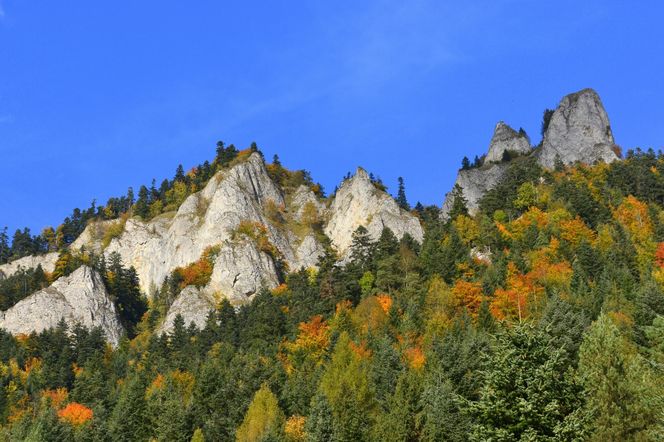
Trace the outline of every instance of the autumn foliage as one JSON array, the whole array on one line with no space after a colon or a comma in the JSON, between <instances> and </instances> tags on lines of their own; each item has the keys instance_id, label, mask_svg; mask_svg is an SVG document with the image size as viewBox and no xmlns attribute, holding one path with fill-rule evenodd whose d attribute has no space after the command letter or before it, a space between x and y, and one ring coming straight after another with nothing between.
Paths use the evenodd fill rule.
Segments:
<instances>
[{"instance_id":1,"label":"autumn foliage","mask_svg":"<svg viewBox=\"0 0 664 442\"><path fill-rule=\"evenodd\" d=\"M192 263L185 267L178 267L173 271L176 272L181 276L180 288L182 289L191 285L198 287L203 287L209 283L213 270L215 259L220 250L219 246L213 246L205 249L200 259L193 263Z\"/></svg>"},{"instance_id":2,"label":"autumn foliage","mask_svg":"<svg viewBox=\"0 0 664 442\"><path fill-rule=\"evenodd\" d=\"M79 403L75 402L71 402L64 408L57 412L60 419L74 426L79 426L84 424L93 418L93 411L89 408Z\"/></svg>"}]
</instances>

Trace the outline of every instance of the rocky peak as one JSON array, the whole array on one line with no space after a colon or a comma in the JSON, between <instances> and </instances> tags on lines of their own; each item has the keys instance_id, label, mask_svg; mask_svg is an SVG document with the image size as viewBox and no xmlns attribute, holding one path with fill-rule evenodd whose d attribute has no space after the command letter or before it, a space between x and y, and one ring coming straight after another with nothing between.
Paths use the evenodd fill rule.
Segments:
<instances>
[{"instance_id":1,"label":"rocky peak","mask_svg":"<svg viewBox=\"0 0 664 442\"><path fill-rule=\"evenodd\" d=\"M584 89L578 92L567 95L563 98L550 118L538 155L538 160L544 167L553 168L558 157L565 165L580 162L591 164L598 161L611 162L618 159L617 151L607 114L597 93L591 89Z\"/></svg>"},{"instance_id":2,"label":"rocky peak","mask_svg":"<svg viewBox=\"0 0 664 442\"><path fill-rule=\"evenodd\" d=\"M225 297L247 300L264 285L270 287L278 284L277 269L272 257L236 238L235 232L241 224L265 227L267 238L293 270L316 262L316 256L312 256L310 248L302 251L307 253L306 260L297 255L301 245L281 226L275 226L269 212L279 210L286 205L281 189L271 180L261 155L255 152L248 158L232 167L218 172L202 190L189 196L173 215L163 214L146 223L135 217L126 221L122 235L111 240L104 252L107 256L113 252L119 253L124 263L135 267L139 276L141 288L146 294L151 294L175 268L185 266L198 260L207 247L220 245L222 251L217 261L218 272L213 273L214 286ZM95 248L94 244L87 244L91 239L100 237L89 233L96 227L90 224L74 245L78 247Z\"/></svg>"},{"instance_id":3,"label":"rocky peak","mask_svg":"<svg viewBox=\"0 0 664 442\"><path fill-rule=\"evenodd\" d=\"M27 270L37 268L40 264L44 272L50 273L54 271L58 256L58 252L52 252L42 255L31 255L20 258L5 264L0 265L0 279L9 277L21 269Z\"/></svg>"},{"instance_id":4,"label":"rocky peak","mask_svg":"<svg viewBox=\"0 0 664 442\"><path fill-rule=\"evenodd\" d=\"M466 206L470 214L474 214L479 208L479 203L484 194L497 185L509 166L507 162L488 164L480 168L474 168L466 170L460 170L455 181L455 186L458 185L461 189L462 195L466 202ZM451 190L446 196L442 206L441 215L444 219L447 217L453 206L454 202L453 192Z\"/></svg>"},{"instance_id":5,"label":"rocky peak","mask_svg":"<svg viewBox=\"0 0 664 442\"><path fill-rule=\"evenodd\" d=\"M423 231L418 219L413 215L399 207L395 200L385 192L376 187L364 169L358 168L354 176L344 181L338 190L330 207L330 218L324 230L342 257L347 252L352 242L352 234L360 226L366 227L372 239L378 239L383 229L387 227L399 238L408 233L416 240L421 242L423 237Z\"/></svg>"},{"instance_id":6,"label":"rocky peak","mask_svg":"<svg viewBox=\"0 0 664 442\"><path fill-rule=\"evenodd\" d=\"M119 320L115 306L107 294L102 278L96 271L86 266L82 266L68 276L59 278L51 286L37 292L22 300L6 311L0 313L0 328L4 329L13 334L28 334L32 332L40 332L46 329L54 327L63 319L71 327L79 323L89 328L96 327L101 327L107 339L112 345L117 346L124 330Z\"/></svg>"},{"instance_id":7,"label":"rocky peak","mask_svg":"<svg viewBox=\"0 0 664 442\"><path fill-rule=\"evenodd\" d=\"M502 121L499 121L495 127L493 135L490 144L488 153L484 161L489 163L502 162L505 151L514 152L520 154L528 154L531 150L530 144L525 134L518 132Z\"/></svg>"}]
</instances>

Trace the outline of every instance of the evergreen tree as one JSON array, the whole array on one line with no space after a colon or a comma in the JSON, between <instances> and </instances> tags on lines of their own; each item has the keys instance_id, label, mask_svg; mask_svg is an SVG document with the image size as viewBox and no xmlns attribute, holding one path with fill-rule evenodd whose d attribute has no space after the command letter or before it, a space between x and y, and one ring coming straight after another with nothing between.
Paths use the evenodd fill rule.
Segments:
<instances>
[{"instance_id":1,"label":"evergreen tree","mask_svg":"<svg viewBox=\"0 0 664 442\"><path fill-rule=\"evenodd\" d=\"M455 392L451 383L442 370L435 370L429 376L424 384L421 399L421 412L417 415L418 425L421 429L421 440L428 442L450 441L457 442L465 442L468 438L471 422L465 411L464 399Z\"/></svg>"},{"instance_id":2,"label":"evergreen tree","mask_svg":"<svg viewBox=\"0 0 664 442\"><path fill-rule=\"evenodd\" d=\"M179 164L176 170L175 176L174 178L174 182L185 182L186 178L182 164Z\"/></svg>"},{"instance_id":3,"label":"evergreen tree","mask_svg":"<svg viewBox=\"0 0 664 442\"><path fill-rule=\"evenodd\" d=\"M351 340L347 334L343 333L336 344L334 353L327 370L321 380L320 388L327 398L333 415L333 440L342 441L355 441L368 439L376 409L376 404L372 389L369 383L369 368L368 361L354 352L351 346Z\"/></svg>"},{"instance_id":4,"label":"evergreen tree","mask_svg":"<svg viewBox=\"0 0 664 442\"><path fill-rule=\"evenodd\" d=\"M455 184L453 189L451 192L451 197L452 205L448 213L449 220L453 220L460 215L468 215L467 201L463 194L463 189L457 184Z\"/></svg>"},{"instance_id":5,"label":"evergreen tree","mask_svg":"<svg viewBox=\"0 0 664 442\"><path fill-rule=\"evenodd\" d=\"M333 419L331 410L326 397L324 394L318 393L312 400L310 412L305 425L306 438L307 442L329 442L333 441Z\"/></svg>"},{"instance_id":6,"label":"evergreen tree","mask_svg":"<svg viewBox=\"0 0 664 442\"><path fill-rule=\"evenodd\" d=\"M150 432L148 426L149 421L146 409L145 392L145 382L143 378L140 374L134 374L125 380L123 387L120 393L109 420L109 432L110 439L114 442L126 442L143 440L147 440Z\"/></svg>"},{"instance_id":7,"label":"evergreen tree","mask_svg":"<svg viewBox=\"0 0 664 442\"><path fill-rule=\"evenodd\" d=\"M138 198L135 205L134 209L134 213L144 219L149 219L149 211L150 199L149 192L146 186L142 185L139 190Z\"/></svg>"},{"instance_id":8,"label":"evergreen tree","mask_svg":"<svg viewBox=\"0 0 664 442\"><path fill-rule=\"evenodd\" d=\"M410 206L408 203L406 196L405 189L404 180L402 177L398 177L398 192L396 200L398 205L403 209L408 211L410 210Z\"/></svg>"},{"instance_id":9,"label":"evergreen tree","mask_svg":"<svg viewBox=\"0 0 664 442\"><path fill-rule=\"evenodd\" d=\"M7 263L11 255L11 252L9 244L9 239L7 233L7 227L4 227L0 232L0 264Z\"/></svg>"},{"instance_id":10,"label":"evergreen tree","mask_svg":"<svg viewBox=\"0 0 664 442\"><path fill-rule=\"evenodd\" d=\"M590 440L599 441L617 441L658 440L663 434L663 421L660 413L663 405L661 381L651 370L646 362L629 341L622 336L619 329L608 316L603 314L591 326L580 348L579 361L579 377L585 389L583 395L587 400L586 409L590 419Z\"/></svg>"},{"instance_id":11,"label":"evergreen tree","mask_svg":"<svg viewBox=\"0 0 664 442\"><path fill-rule=\"evenodd\" d=\"M470 404L470 411L473 418L472 439L477 441L494 440L521 440L558 439L567 440L570 432L580 437L580 411L582 404L579 386L568 375L562 350L552 348L544 335L527 326L518 326L499 337L495 351L486 365L485 380L480 393L480 401Z\"/></svg>"}]
</instances>

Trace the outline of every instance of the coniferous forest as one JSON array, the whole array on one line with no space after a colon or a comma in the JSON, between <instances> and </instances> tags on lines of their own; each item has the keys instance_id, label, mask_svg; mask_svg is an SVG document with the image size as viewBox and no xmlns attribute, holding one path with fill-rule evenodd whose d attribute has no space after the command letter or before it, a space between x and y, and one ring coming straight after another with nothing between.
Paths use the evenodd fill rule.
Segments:
<instances>
[{"instance_id":1,"label":"coniferous forest","mask_svg":"<svg viewBox=\"0 0 664 442\"><path fill-rule=\"evenodd\" d=\"M5 310L34 291L86 264L98 270L128 332L116 349L107 344L100 330L66 325L26 336L0 332L0 436L6 440L49 441L550 441L647 441L664 439L664 155L650 151L629 151L623 160L609 164L561 166L545 171L530 157L512 159L503 180L482 198L479 211L471 217L459 193L448 217L441 217L437 206L409 205L405 184L401 179L396 201L417 216L426 230L421 244L407 235L400 240L387 228L375 242L361 226L353 235L350 258L342 265L331 246L314 269L283 273L283 283L273 290L262 290L247 305L232 305L226 300L210 311L204 328L196 328L178 317L169 334L154 333L175 295L186 285L206 278L206 265L176 270L149 301L140 290L137 273L117 256L106 257L66 251L90 219L113 219L131 214L148 219L174 208L212 176L244 153L220 143L216 159L186 174L180 167L173 179L109 201L106 205L75 211L62 225L34 237L26 230L18 231L10 245L6 232L0 241L0 261L47 251L61 251L54 275L37 268L0 280L0 309ZM284 189L305 183L322 192L305 171L288 171L275 159L267 168Z\"/></svg>"}]
</instances>

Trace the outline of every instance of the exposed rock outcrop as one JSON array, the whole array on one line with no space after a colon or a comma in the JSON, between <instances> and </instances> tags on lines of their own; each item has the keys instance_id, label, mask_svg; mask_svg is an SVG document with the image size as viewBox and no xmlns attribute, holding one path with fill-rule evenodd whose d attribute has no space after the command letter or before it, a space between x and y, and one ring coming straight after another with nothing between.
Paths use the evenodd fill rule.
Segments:
<instances>
[{"instance_id":1,"label":"exposed rock outcrop","mask_svg":"<svg viewBox=\"0 0 664 442\"><path fill-rule=\"evenodd\" d=\"M400 208L394 199L384 191L377 189L364 169L358 168L354 176L344 181L335 196L330 209L330 219L324 230L340 254L344 257L352 242L352 235L359 226L365 226L371 238L378 239L383 229L387 226L399 239L408 233L417 241L421 242L423 237L423 230L418 219L408 212Z\"/></svg>"},{"instance_id":2,"label":"exposed rock outcrop","mask_svg":"<svg viewBox=\"0 0 664 442\"><path fill-rule=\"evenodd\" d=\"M537 153L538 162L544 167L553 168L558 157L564 164L571 164L577 162L592 164L598 161L611 162L617 160L616 148L608 117L598 94L593 89L585 89L564 97L551 117L542 142L542 146Z\"/></svg>"},{"instance_id":3,"label":"exposed rock outcrop","mask_svg":"<svg viewBox=\"0 0 664 442\"><path fill-rule=\"evenodd\" d=\"M40 332L46 329L54 327L63 319L70 326L79 323L89 328L96 327L101 327L107 339L112 345L117 346L124 330L119 320L115 306L107 294L102 278L97 272L86 266L82 266L68 276L59 278L49 287L39 291L22 300L5 312L0 313L0 327L13 334L28 334L32 332Z\"/></svg>"},{"instance_id":4,"label":"exposed rock outcrop","mask_svg":"<svg viewBox=\"0 0 664 442\"><path fill-rule=\"evenodd\" d=\"M272 257L266 253L258 249L255 243L247 239L241 239L233 243L227 242L221 249L216 259L210 282L205 290L212 293L218 293L234 302L240 303L249 301L262 287L273 288L279 285L278 270Z\"/></svg>"},{"instance_id":5,"label":"exposed rock outcrop","mask_svg":"<svg viewBox=\"0 0 664 442\"><path fill-rule=\"evenodd\" d=\"M502 122L497 123L483 167L459 171L455 184L461 187L463 195L467 202L467 208L471 214L477 211L479 201L486 192L496 186L508 168L509 162L502 162L505 150L526 155L534 155L540 165L546 168L554 168L558 159L566 165L578 162L592 164L598 161L611 162L617 160L619 149L615 144L606 112L597 93L591 89L585 89L578 92L565 96L551 116L541 145L538 149L532 150L525 135L517 132ZM453 202L452 192L448 192L442 207L441 216L447 218Z\"/></svg>"},{"instance_id":6,"label":"exposed rock outcrop","mask_svg":"<svg viewBox=\"0 0 664 442\"><path fill-rule=\"evenodd\" d=\"M488 153L485 159L485 163L494 163L503 161L505 152L515 153L520 155L524 155L530 153L531 149L530 143L525 133L521 133L516 131L502 121L499 121L496 126L490 144Z\"/></svg>"},{"instance_id":7,"label":"exposed rock outcrop","mask_svg":"<svg viewBox=\"0 0 664 442\"><path fill-rule=\"evenodd\" d=\"M25 269L25 270L37 268L40 264L42 267L42 271L50 273L54 271L58 256L58 252L52 252L42 255L32 255L21 258L0 266L0 279L10 276L15 273L20 269Z\"/></svg>"},{"instance_id":8,"label":"exposed rock outcrop","mask_svg":"<svg viewBox=\"0 0 664 442\"><path fill-rule=\"evenodd\" d=\"M290 205L291 210L294 214L295 220L302 221L303 215L308 208L312 209L317 216L322 216L325 209L324 203L320 202L312 190L308 186L302 185L292 194Z\"/></svg>"},{"instance_id":9,"label":"exposed rock outcrop","mask_svg":"<svg viewBox=\"0 0 664 442\"><path fill-rule=\"evenodd\" d=\"M181 315L186 327L193 323L200 329L204 328L208 314L211 310L215 308L215 299L208 294L205 290L200 290L193 286L189 286L182 290L169 309L162 324L156 331L157 334L170 333L173 329L175 320L178 315Z\"/></svg>"},{"instance_id":10,"label":"exposed rock outcrop","mask_svg":"<svg viewBox=\"0 0 664 442\"><path fill-rule=\"evenodd\" d=\"M509 166L509 163L496 163L481 167L459 171L455 183L461 188L463 197L466 201L466 206L470 214L474 214L479 208L479 202L486 192L496 186ZM454 202L452 190L446 196L443 204L441 213L443 217L447 216L452 208Z\"/></svg>"},{"instance_id":11,"label":"exposed rock outcrop","mask_svg":"<svg viewBox=\"0 0 664 442\"><path fill-rule=\"evenodd\" d=\"M286 206L280 188L270 179L261 155L255 152L247 160L216 174L201 191L191 195L184 201L175 214L164 214L146 223L136 218L127 220L123 234L111 240L104 252L107 256L114 252L119 253L124 263L135 267L140 279L141 289L150 295L176 267L182 267L199 259L206 247L222 244L222 252L217 260L219 270L213 276L214 283L228 298L245 298L255 292L258 281L264 281L269 287L277 283L276 265L270 257L245 244L237 247L232 240L234 232L242 222L258 224L266 228L269 241L275 246L291 269L295 269L302 260L297 255L298 248L294 237L274 226L266 214L268 205L277 208ZM87 239L96 236L84 232ZM91 225L86 230L96 228ZM84 245L77 242L78 247Z\"/></svg>"}]
</instances>

